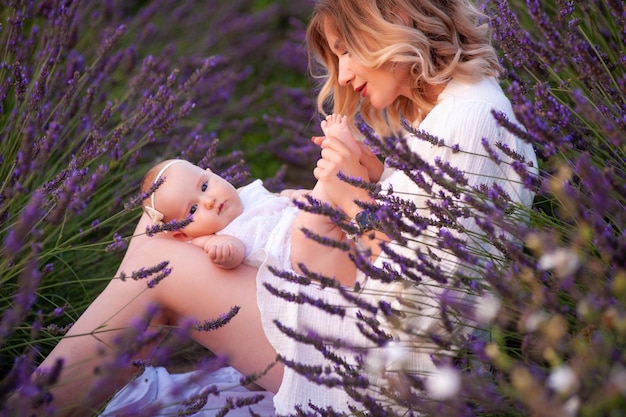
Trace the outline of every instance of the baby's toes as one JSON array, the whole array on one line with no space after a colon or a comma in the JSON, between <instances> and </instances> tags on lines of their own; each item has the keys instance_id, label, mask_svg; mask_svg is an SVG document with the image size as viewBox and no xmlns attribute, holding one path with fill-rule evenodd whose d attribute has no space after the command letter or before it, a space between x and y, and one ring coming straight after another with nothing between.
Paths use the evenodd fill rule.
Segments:
<instances>
[{"instance_id":1,"label":"baby's toes","mask_svg":"<svg viewBox=\"0 0 626 417\"><path fill-rule=\"evenodd\" d=\"M328 135L327 130L329 126L329 125L327 120L322 120L320 124L322 130L327 137Z\"/></svg>"}]
</instances>

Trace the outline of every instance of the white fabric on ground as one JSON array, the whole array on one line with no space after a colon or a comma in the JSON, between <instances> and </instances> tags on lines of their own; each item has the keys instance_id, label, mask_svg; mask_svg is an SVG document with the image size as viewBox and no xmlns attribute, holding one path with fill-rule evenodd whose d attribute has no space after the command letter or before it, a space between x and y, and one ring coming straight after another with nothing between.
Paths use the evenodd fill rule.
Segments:
<instances>
[{"instance_id":1,"label":"white fabric on ground","mask_svg":"<svg viewBox=\"0 0 626 417\"><path fill-rule=\"evenodd\" d=\"M256 404L235 409L226 414L230 417L250 417L250 409L261 416L268 417L274 416L273 398L272 394L265 391L250 391L238 384L243 376L232 367L224 367L211 372L201 371L196 371L179 374L170 374L164 367L146 367L144 372L116 394L101 415L101 417L111 417L120 415L163 416L178 415L178 410L184 409L180 402L202 392L205 388L215 386L220 396L207 395L207 403L193 416L198 417L214 417L225 405L228 398L235 400L260 395L264 396L263 400Z\"/></svg>"}]
</instances>

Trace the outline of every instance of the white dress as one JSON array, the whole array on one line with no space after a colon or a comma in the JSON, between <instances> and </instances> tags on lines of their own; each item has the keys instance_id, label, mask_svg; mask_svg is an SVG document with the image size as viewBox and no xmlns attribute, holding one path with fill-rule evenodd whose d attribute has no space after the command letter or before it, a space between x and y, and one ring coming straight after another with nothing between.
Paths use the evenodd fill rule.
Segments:
<instances>
[{"instance_id":1,"label":"white dress","mask_svg":"<svg viewBox=\"0 0 626 417\"><path fill-rule=\"evenodd\" d=\"M290 268L291 234L291 226L297 214L298 210L289 198L279 196L268 191L262 184L262 180L257 180L245 186L238 188L238 192L243 204L243 212L223 229L216 233L238 237L244 244L246 251L244 262L253 266L258 267L266 260L267 254L271 254L272 260L278 263L281 268Z\"/></svg>"},{"instance_id":2,"label":"white dress","mask_svg":"<svg viewBox=\"0 0 626 417\"><path fill-rule=\"evenodd\" d=\"M504 188L514 201L530 207L533 195L522 186L518 176L508 164L498 165L485 156L486 152L481 143L481 138L489 138L491 143L502 142L537 166L533 148L499 126L491 114L492 108L504 112L510 120L515 120L511 105L495 79L488 78L476 83L450 82L440 95L438 103L417 128L444 140L447 146L458 144L462 152L453 152L450 147L437 146L408 135L406 139L412 151L431 163L439 158L466 173L471 187L485 182L488 186L495 181ZM266 334L278 353L287 359L303 365L327 365L331 371L324 376L333 376L332 364L313 346L296 342L277 328L276 321L291 329L310 334L319 334L331 341L336 340L371 352L371 361L379 350L359 331L357 313L366 314L358 308L348 308L343 318L307 304L289 303L271 295L264 287L264 283L269 283L276 289L294 294L304 294L313 299L321 299L329 305L349 305L336 290L329 288L322 289L315 285L299 286L276 277L263 267L259 269L257 297ZM434 282L432 286L425 282L417 288L405 289L399 284L390 285L365 277L361 272L357 277L362 289L358 295L376 306L381 299L394 303L398 295L409 296L421 306L421 315L404 323L405 328L412 328L410 341L401 328L389 327L396 340L412 344L411 355L378 352L385 362L382 366L387 369L403 365L427 374L435 368L429 356L431 345L425 341L415 340L415 333L436 331L441 325L438 319L439 310L437 302L442 287ZM349 412L349 405L355 405L349 396L339 387L329 387L316 384L288 367L279 390L274 398L277 415L292 414L296 405L310 411L309 402L317 407L331 407L338 412ZM425 217L430 215L424 204L424 192L402 172L386 168L380 182L384 190L392 186L395 193L401 195L411 194L418 207L423 207ZM440 267L452 273L457 266L452 255L435 250L441 259ZM409 248L398 248L409 252L433 242L423 239ZM354 351L338 351L348 362L353 361ZM380 256L375 265L380 267L384 259ZM465 226L471 229L476 227L470 220ZM403 364L394 364L394 357L398 359ZM400 304L395 303L393 307L402 308Z\"/></svg>"}]
</instances>

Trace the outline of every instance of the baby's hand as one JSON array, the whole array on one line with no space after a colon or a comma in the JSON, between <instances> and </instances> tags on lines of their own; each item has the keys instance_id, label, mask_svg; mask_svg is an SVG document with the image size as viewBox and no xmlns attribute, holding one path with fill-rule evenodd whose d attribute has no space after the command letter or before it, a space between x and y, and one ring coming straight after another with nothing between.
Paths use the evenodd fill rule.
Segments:
<instances>
[{"instance_id":1,"label":"baby's hand","mask_svg":"<svg viewBox=\"0 0 626 417\"><path fill-rule=\"evenodd\" d=\"M231 269L240 265L245 257L245 248L239 239L229 236L215 236L215 238L208 241L204 248L209 257L214 264L224 269Z\"/></svg>"},{"instance_id":2,"label":"baby's hand","mask_svg":"<svg viewBox=\"0 0 626 417\"><path fill-rule=\"evenodd\" d=\"M305 197L304 196L311 193L311 190L305 189L286 189L280 192L280 197L286 197L292 200L305 201L306 201Z\"/></svg>"}]
</instances>

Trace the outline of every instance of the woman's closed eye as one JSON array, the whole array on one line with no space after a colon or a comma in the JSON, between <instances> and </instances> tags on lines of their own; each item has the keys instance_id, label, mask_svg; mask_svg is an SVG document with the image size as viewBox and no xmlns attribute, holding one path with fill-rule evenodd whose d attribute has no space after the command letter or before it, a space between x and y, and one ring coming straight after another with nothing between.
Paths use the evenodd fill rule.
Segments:
<instances>
[{"instance_id":1,"label":"woman's closed eye","mask_svg":"<svg viewBox=\"0 0 626 417\"><path fill-rule=\"evenodd\" d=\"M343 48L333 51L335 52L333 53L338 57L349 54L349 51L347 49Z\"/></svg>"}]
</instances>

